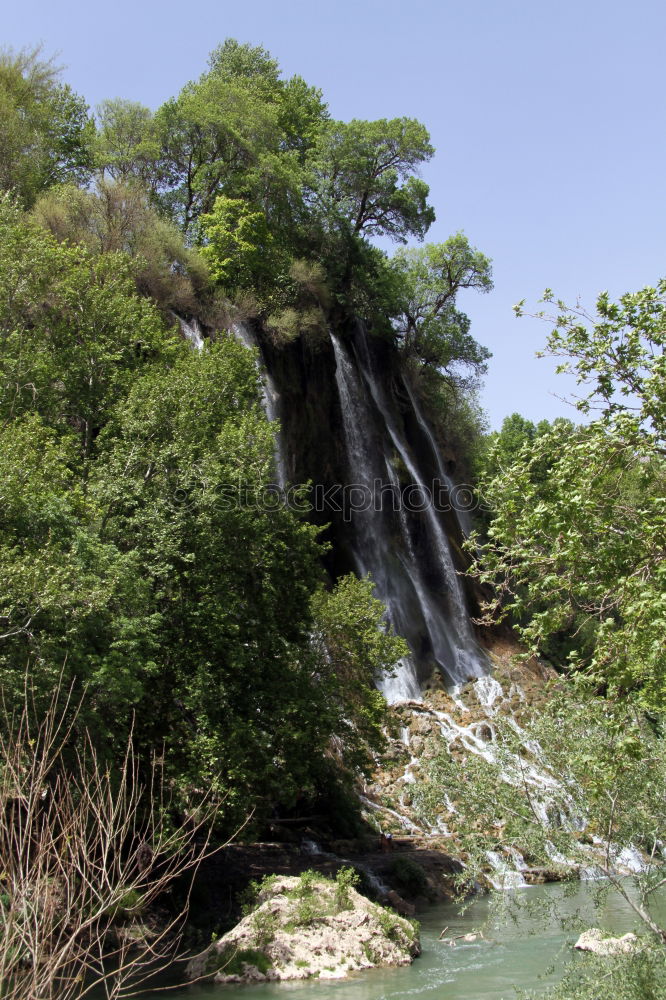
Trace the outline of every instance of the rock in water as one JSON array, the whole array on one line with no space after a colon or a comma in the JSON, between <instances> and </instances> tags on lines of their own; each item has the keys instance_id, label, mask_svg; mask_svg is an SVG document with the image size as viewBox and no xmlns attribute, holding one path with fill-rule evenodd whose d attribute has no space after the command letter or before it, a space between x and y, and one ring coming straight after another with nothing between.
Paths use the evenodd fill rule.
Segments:
<instances>
[{"instance_id":1,"label":"rock in water","mask_svg":"<svg viewBox=\"0 0 666 1000\"><path fill-rule=\"evenodd\" d=\"M351 885L329 880L313 873L307 873L299 878L283 876L268 878L259 892L256 908L206 951L191 961L187 969L191 978L209 977L220 983L258 982L310 978L342 978L354 972L377 966L408 965L420 952L418 932L410 921L360 895Z\"/></svg>"},{"instance_id":2,"label":"rock in water","mask_svg":"<svg viewBox=\"0 0 666 1000\"><path fill-rule=\"evenodd\" d=\"M588 951L602 957L606 957L635 951L638 944L638 937L632 933L628 933L620 937L605 937L602 931L596 927L582 933L574 946L578 950Z\"/></svg>"}]
</instances>

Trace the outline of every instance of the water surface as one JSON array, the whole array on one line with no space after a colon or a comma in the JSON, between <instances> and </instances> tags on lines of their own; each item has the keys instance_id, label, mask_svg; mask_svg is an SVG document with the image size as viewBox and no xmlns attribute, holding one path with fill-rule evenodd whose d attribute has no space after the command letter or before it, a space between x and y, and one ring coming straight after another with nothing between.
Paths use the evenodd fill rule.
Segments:
<instances>
[{"instance_id":1,"label":"water surface","mask_svg":"<svg viewBox=\"0 0 666 1000\"><path fill-rule=\"evenodd\" d=\"M322 981L314 980L247 986L200 986L171 990L164 994L147 993L141 1000L162 996L177 1000L205 1000L214 996L222 1000L389 1000L412 998L458 1000L516 1000L515 988L541 993L559 979L566 963L578 960L571 948L582 927L601 926L618 934L638 929L633 912L617 893L611 893L600 910L595 912L592 899L598 884L582 882L568 887L563 885L539 886L509 893L511 901L522 905L509 907L518 916L515 921L509 913L496 914L489 897L478 898L462 916L452 905L434 907L420 915L422 954L410 967L369 970L344 980ZM472 943L458 943L454 948L439 939L440 932L448 926L447 937L482 929L484 938ZM662 897L660 919L666 919L666 897Z\"/></svg>"}]
</instances>

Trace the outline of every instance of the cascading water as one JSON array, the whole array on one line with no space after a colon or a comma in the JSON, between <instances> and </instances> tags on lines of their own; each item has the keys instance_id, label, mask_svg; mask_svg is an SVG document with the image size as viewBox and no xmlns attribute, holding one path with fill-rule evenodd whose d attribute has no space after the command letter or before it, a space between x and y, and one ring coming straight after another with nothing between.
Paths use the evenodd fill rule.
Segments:
<instances>
[{"instance_id":1,"label":"cascading water","mask_svg":"<svg viewBox=\"0 0 666 1000\"><path fill-rule=\"evenodd\" d=\"M282 489L286 488L287 480L285 451L282 430L279 424L279 409L280 395L271 376L264 363L262 353L256 336L248 327L241 323L237 323L232 326L231 331L236 338L247 347L255 352L260 379L263 404L268 421L277 422L278 428L275 441L275 463L277 479L277 483Z\"/></svg>"},{"instance_id":2,"label":"cascading water","mask_svg":"<svg viewBox=\"0 0 666 1000\"><path fill-rule=\"evenodd\" d=\"M184 336L192 345L198 351L202 351L204 344L204 340L202 331L199 323L197 319L193 317L189 322L181 317L177 317L181 330Z\"/></svg>"},{"instance_id":3,"label":"cascading water","mask_svg":"<svg viewBox=\"0 0 666 1000\"><path fill-rule=\"evenodd\" d=\"M408 394L413 411L422 430L429 443L437 468L440 479L447 488L452 508L455 514L462 533L467 537L471 534L472 526L468 510L459 503L458 496L459 492L445 468L441 452L435 440L431 429L423 415L410 383L405 379L404 383Z\"/></svg>"},{"instance_id":4,"label":"cascading water","mask_svg":"<svg viewBox=\"0 0 666 1000\"><path fill-rule=\"evenodd\" d=\"M356 510L354 515L357 541L354 552L359 574L363 576L369 573L373 579L378 597L386 606L389 620L399 634L407 635L409 630L405 585L417 590L410 576L410 566L404 565L405 573L391 572L394 556L389 550L390 539L382 522L382 497L377 492L377 484L382 482L382 470L390 467L381 452L373 447L372 416L362 393L351 361L336 336L330 333L336 361L336 378L341 406L351 482L347 484L348 488L363 490L368 501L364 508ZM401 660L395 675L382 678L380 682L382 691L390 702L420 698L420 687L412 658Z\"/></svg>"},{"instance_id":5,"label":"cascading water","mask_svg":"<svg viewBox=\"0 0 666 1000\"><path fill-rule=\"evenodd\" d=\"M487 674L488 664L474 639L462 590L445 533L427 487L388 402L380 378L375 375L364 331L358 353L350 354L334 333L330 334L336 362L335 376L340 401L350 480L347 487L366 499L363 509L353 508L353 524L356 539L355 552L358 572L371 574L379 597L387 607L387 617L397 632L408 640L414 655L402 662L395 676L381 679L381 689L391 703L420 697L421 681L417 659L438 668L451 686ZM409 478L409 485L424 502L416 509L407 509L396 463ZM424 432L428 426L414 407L414 413ZM415 548L414 537L421 535L420 552ZM434 450L434 439L427 435Z\"/></svg>"},{"instance_id":6,"label":"cascading water","mask_svg":"<svg viewBox=\"0 0 666 1000\"><path fill-rule=\"evenodd\" d=\"M285 490L287 483L311 481L325 488L344 488L347 498L352 497L351 516L333 507L313 508L333 543L332 576L354 569L360 575L370 574L393 629L407 640L411 652L398 666L395 675L382 678L379 685L390 702L417 700L436 670L450 687L488 674L488 665L473 636L463 592L443 524L431 501L415 508L404 503L405 493L415 489L422 498L431 496L422 467L430 467L450 498L452 487L431 431L408 385L411 408L397 407L387 391L387 379L375 369L376 343L371 344L360 326L352 346L330 333L330 347L299 342L280 350L241 322L232 325L231 334L255 353L266 415L278 424L275 459L276 484ZM197 351L204 348L204 336L198 322L179 319L183 334ZM469 531L462 516L458 524L465 533Z\"/></svg>"}]
</instances>

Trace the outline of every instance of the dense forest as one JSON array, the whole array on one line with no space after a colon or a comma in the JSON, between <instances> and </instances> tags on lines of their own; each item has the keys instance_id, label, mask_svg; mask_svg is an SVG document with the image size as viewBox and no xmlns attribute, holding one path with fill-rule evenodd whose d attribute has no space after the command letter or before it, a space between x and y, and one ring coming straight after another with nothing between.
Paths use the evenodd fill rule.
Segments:
<instances>
[{"instance_id":1,"label":"dense forest","mask_svg":"<svg viewBox=\"0 0 666 1000\"><path fill-rule=\"evenodd\" d=\"M233 332L240 323L253 330L273 358L298 349L316 358L330 334L362 325L391 378L411 392L456 476L474 491L472 536L451 528L476 640L487 646L510 625L523 646L553 670L555 699L541 708L533 738L551 747L561 779L582 788L594 831L649 855L642 918L656 940L665 938L645 902L661 883L665 758L664 752L666 585L666 282L613 301L603 294L590 316L546 293L547 349L575 374L581 391L571 419L535 424L515 414L489 434L477 394L491 354L472 335L457 293L492 290L492 263L459 232L442 243L422 243L435 216L418 169L435 153L424 125L413 119L334 121L320 92L297 76L286 78L266 50L228 40L211 53L206 71L155 111L122 98L104 101L93 113L41 51L5 52L0 58L0 674L4 758L4 850L13 851L26 773L37 799L69 775L74 813L92 772L120 802L128 773L147 786L159 775L165 856L184 847L170 828L206 830L213 840L261 838L275 819L316 812L341 836L363 829L354 783L379 768L397 723L378 686L411 653L369 577L350 571L325 523L298 511L298 504L264 502L276 490L276 443L281 430L266 414L260 357ZM479 765L464 810L468 867L483 866L487 842L473 842L480 816L492 827L498 774ZM552 839L507 784L505 840L539 851ZM418 792L426 816L458 780L440 747ZM75 996L73 962L49 996ZM650 974L664 983L663 947L650 954ZM3 956L0 983L12 984L17 954ZM409 475L402 453L387 463L402 482ZM198 351L183 333L194 325L202 334ZM504 735L506 753L516 752L510 725ZM2 907L11 909L13 888L6 884Z\"/></svg>"}]
</instances>

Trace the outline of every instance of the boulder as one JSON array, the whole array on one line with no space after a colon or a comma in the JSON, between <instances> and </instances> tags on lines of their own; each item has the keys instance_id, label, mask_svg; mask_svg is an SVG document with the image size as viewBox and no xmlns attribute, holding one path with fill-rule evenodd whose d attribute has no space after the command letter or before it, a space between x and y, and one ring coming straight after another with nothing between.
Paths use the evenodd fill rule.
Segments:
<instances>
[{"instance_id":1,"label":"boulder","mask_svg":"<svg viewBox=\"0 0 666 1000\"><path fill-rule=\"evenodd\" d=\"M362 896L349 884L340 884L309 872L300 877L276 876L266 880L258 895L256 907L231 930L188 964L188 975L190 979L209 978L218 983L246 983L311 978L342 978L357 971L377 966L408 965L420 952L418 933L410 921Z\"/></svg>"},{"instance_id":2,"label":"boulder","mask_svg":"<svg viewBox=\"0 0 666 1000\"><path fill-rule=\"evenodd\" d=\"M587 951L602 957L606 957L621 954L632 953L638 946L638 937L632 933L628 933L620 937L604 937L604 932L597 928L592 928L581 934L574 946L578 950Z\"/></svg>"}]
</instances>

